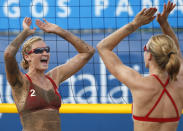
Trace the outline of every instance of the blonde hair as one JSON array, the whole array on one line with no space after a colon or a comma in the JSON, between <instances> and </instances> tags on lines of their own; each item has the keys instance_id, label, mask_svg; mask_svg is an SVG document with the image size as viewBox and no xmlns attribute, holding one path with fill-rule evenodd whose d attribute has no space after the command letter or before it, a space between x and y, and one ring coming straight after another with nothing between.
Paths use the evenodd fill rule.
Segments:
<instances>
[{"instance_id":1,"label":"blonde hair","mask_svg":"<svg viewBox=\"0 0 183 131\"><path fill-rule=\"evenodd\" d=\"M163 34L162 35L158 35L154 36L149 40L148 47L149 50L154 57L156 62L161 70L163 71L167 71L169 75L171 80L177 80L177 75L179 71L180 67L180 62L178 56L178 51L176 46L175 43L172 38L167 35Z\"/></svg>"},{"instance_id":2,"label":"blonde hair","mask_svg":"<svg viewBox=\"0 0 183 131\"><path fill-rule=\"evenodd\" d=\"M22 58L21 65L24 70L27 70L29 68L29 64L28 61L24 58L24 54L25 55L29 54L27 53L31 51L33 43L37 41L44 40L40 37L37 36L33 37L29 39L26 41L25 42L23 45L22 52L23 60Z\"/></svg>"}]
</instances>

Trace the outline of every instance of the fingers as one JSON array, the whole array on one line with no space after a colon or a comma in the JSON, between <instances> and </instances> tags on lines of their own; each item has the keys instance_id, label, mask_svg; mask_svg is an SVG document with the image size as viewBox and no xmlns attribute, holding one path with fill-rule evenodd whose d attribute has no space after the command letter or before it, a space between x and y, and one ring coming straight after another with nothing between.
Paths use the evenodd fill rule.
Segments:
<instances>
[{"instance_id":1,"label":"fingers","mask_svg":"<svg viewBox=\"0 0 183 131\"><path fill-rule=\"evenodd\" d=\"M43 18L44 21L47 25L48 23L48 21L47 20Z\"/></svg>"},{"instance_id":2,"label":"fingers","mask_svg":"<svg viewBox=\"0 0 183 131\"><path fill-rule=\"evenodd\" d=\"M156 16L154 16L149 19L151 21L153 21L154 20Z\"/></svg>"},{"instance_id":3,"label":"fingers","mask_svg":"<svg viewBox=\"0 0 183 131\"><path fill-rule=\"evenodd\" d=\"M168 1L167 6L167 10L169 10L171 4L170 1Z\"/></svg>"},{"instance_id":4,"label":"fingers","mask_svg":"<svg viewBox=\"0 0 183 131\"><path fill-rule=\"evenodd\" d=\"M45 23L38 19L36 21L36 25L40 28L42 29L45 25Z\"/></svg>"},{"instance_id":5,"label":"fingers","mask_svg":"<svg viewBox=\"0 0 183 131\"><path fill-rule=\"evenodd\" d=\"M48 21L46 21L46 19L43 19L44 20L44 22L38 19L36 20L36 25L40 28L42 29L45 27L50 23ZM46 22L44 23L44 22Z\"/></svg>"},{"instance_id":6,"label":"fingers","mask_svg":"<svg viewBox=\"0 0 183 131\"><path fill-rule=\"evenodd\" d=\"M28 17L27 20L28 25L31 25L32 21L31 18Z\"/></svg>"},{"instance_id":7,"label":"fingers","mask_svg":"<svg viewBox=\"0 0 183 131\"><path fill-rule=\"evenodd\" d=\"M168 1L167 6L165 3L164 6L164 10L168 12L170 12L175 8L176 4L173 4L173 2Z\"/></svg>"},{"instance_id":8,"label":"fingers","mask_svg":"<svg viewBox=\"0 0 183 131\"><path fill-rule=\"evenodd\" d=\"M176 4L173 4L173 2L168 1L167 5L165 2L163 7L163 11L160 16L159 14L158 17L160 17L161 16L165 18L163 19L166 19L172 10L175 8Z\"/></svg>"},{"instance_id":9,"label":"fingers","mask_svg":"<svg viewBox=\"0 0 183 131\"><path fill-rule=\"evenodd\" d=\"M176 4L173 4L172 2L171 11L175 8Z\"/></svg>"},{"instance_id":10,"label":"fingers","mask_svg":"<svg viewBox=\"0 0 183 131\"><path fill-rule=\"evenodd\" d=\"M152 16L156 13L157 9L155 8L151 8L147 9L145 12L144 10L144 15Z\"/></svg>"},{"instance_id":11,"label":"fingers","mask_svg":"<svg viewBox=\"0 0 183 131\"><path fill-rule=\"evenodd\" d=\"M146 12L146 8L143 8L142 12L141 10L139 14L141 15L144 14L145 10Z\"/></svg>"},{"instance_id":12,"label":"fingers","mask_svg":"<svg viewBox=\"0 0 183 131\"><path fill-rule=\"evenodd\" d=\"M23 25L22 25L24 30L25 28L27 32L28 30L28 34L31 35L35 33L36 28L31 29L30 27L32 23L32 21L30 17L25 17L23 21Z\"/></svg>"},{"instance_id":13,"label":"fingers","mask_svg":"<svg viewBox=\"0 0 183 131\"><path fill-rule=\"evenodd\" d=\"M41 25L41 21L37 19L36 20L36 24L39 28Z\"/></svg>"},{"instance_id":14,"label":"fingers","mask_svg":"<svg viewBox=\"0 0 183 131\"><path fill-rule=\"evenodd\" d=\"M27 17L25 17L23 21L25 23L29 26L30 26L32 22L31 18Z\"/></svg>"}]
</instances>

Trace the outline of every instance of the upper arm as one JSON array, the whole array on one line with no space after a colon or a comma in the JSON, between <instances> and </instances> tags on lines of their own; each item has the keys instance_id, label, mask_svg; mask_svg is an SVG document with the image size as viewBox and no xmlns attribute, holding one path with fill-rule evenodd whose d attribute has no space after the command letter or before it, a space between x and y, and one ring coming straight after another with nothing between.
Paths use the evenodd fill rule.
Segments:
<instances>
[{"instance_id":1,"label":"upper arm","mask_svg":"<svg viewBox=\"0 0 183 131\"><path fill-rule=\"evenodd\" d=\"M115 76L118 80L124 84L129 88L132 89L136 89L142 86L139 85L141 85L143 78L139 73L127 66L123 64L117 55L113 52L109 50L99 50L99 53L104 63L111 74Z\"/></svg>"},{"instance_id":2,"label":"upper arm","mask_svg":"<svg viewBox=\"0 0 183 131\"><path fill-rule=\"evenodd\" d=\"M20 71L18 65L16 61L16 58L15 57L10 55L8 51L5 51L4 56L5 64L6 76L8 81L12 88L13 87L22 87L23 85L23 75Z\"/></svg>"},{"instance_id":3,"label":"upper arm","mask_svg":"<svg viewBox=\"0 0 183 131\"><path fill-rule=\"evenodd\" d=\"M70 77L81 69L88 61L91 57L92 55L87 54L89 53L79 53L67 62L64 64L56 67L50 71L49 70L48 75L51 75L54 80L56 80L57 85L58 85L62 82Z\"/></svg>"}]
</instances>

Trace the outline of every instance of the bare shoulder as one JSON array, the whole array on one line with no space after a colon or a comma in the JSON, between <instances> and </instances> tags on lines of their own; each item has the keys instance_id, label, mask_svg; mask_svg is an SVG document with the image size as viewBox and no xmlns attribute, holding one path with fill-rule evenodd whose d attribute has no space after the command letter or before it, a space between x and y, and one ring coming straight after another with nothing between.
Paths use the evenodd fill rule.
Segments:
<instances>
[{"instance_id":1,"label":"bare shoulder","mask_svg":"<svg viewBox=\"0 0 183 131\"><path fill-rule=\"evenodd\" d=\"M137 87L135 88L133 88L132 92L133 92L144 93L142 92L147 93L149 90L150 92L155 91L154 89L154 85L156 84L155 79L154 80L153 76L149 75L147 76L142 76L137 80L139 81L134 81L134 84L135 82Z\"/></svg>"},{"instance_id":2,"label":"bare shoulder","mask_svg":"<svg viewBox=\"0 0 183 131\"><path fill-rule=\"evenodd\" d=\"M53 79L57 86L59 85L59 75L63 74L61 73L60 69L61 71L60 67L61 69L61 66L58 66L54 68L45 74L48 76L52 79Z\"/></svg>"}]
</instances>

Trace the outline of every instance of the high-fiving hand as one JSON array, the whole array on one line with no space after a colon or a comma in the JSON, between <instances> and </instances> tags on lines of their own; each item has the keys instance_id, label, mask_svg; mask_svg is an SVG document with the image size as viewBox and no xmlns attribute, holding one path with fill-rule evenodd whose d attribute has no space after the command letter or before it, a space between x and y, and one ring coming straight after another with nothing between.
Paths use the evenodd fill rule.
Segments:
<instances>
[{"instance_id":1,"label":"high-fiving hand","mask_svg":"<svg viewBox=\"0 0 183 131\"><path fill-rule=\"evenodd\" d=\"M167 21L168 16L173 9L175 8L176 4L174 4L171 2L169 0L167 4L164 4L163 12L162 13L158 13L157 16L157 18L156 18L159 24L161 25L165 22Z\"/></svg>"},{"instance_id":2,"label":"high-fiving hand","mask_svg":"<svg viewBox=\"0 0 183 131\"><path fill-rule=\"evenodd\" d=\"M140 26L150 23L153 19L154 21L155 16L153 15L156 13L157 9L156 8L152 8L146 9L145 7L142 11L137 14L133 21L134 23Z\"/></svg>"},{"instance_id":3,"label":"high-fiving hand","mask_svg":"<svg viewBox=\"0 0 183 131\"><path fill-rule=\"evenodd\" d=\"M52 23L49 23L46 19L43 19L44 20L44 22L38 19L36 21L36 24L41 30L43 30L44 32L47 32L47 33L55 33L57 29L60 28L58 25ZM44 22L46 22L44 23Z\"/></svg>"},{"instance_id":4,"label":"high-fiving hand","mask_svg":"<svg viewBox=\"0 0 183 131\"><path fill-rule=\"evenodd\" d=\"M31 29L30 27L32 23L32 22L31 18L27 17L25 17L23 21L23 26L24 30L27 30L28 31L28 35L31 35L35 33L36 28Z\"/></svg>"}]
</instances>

